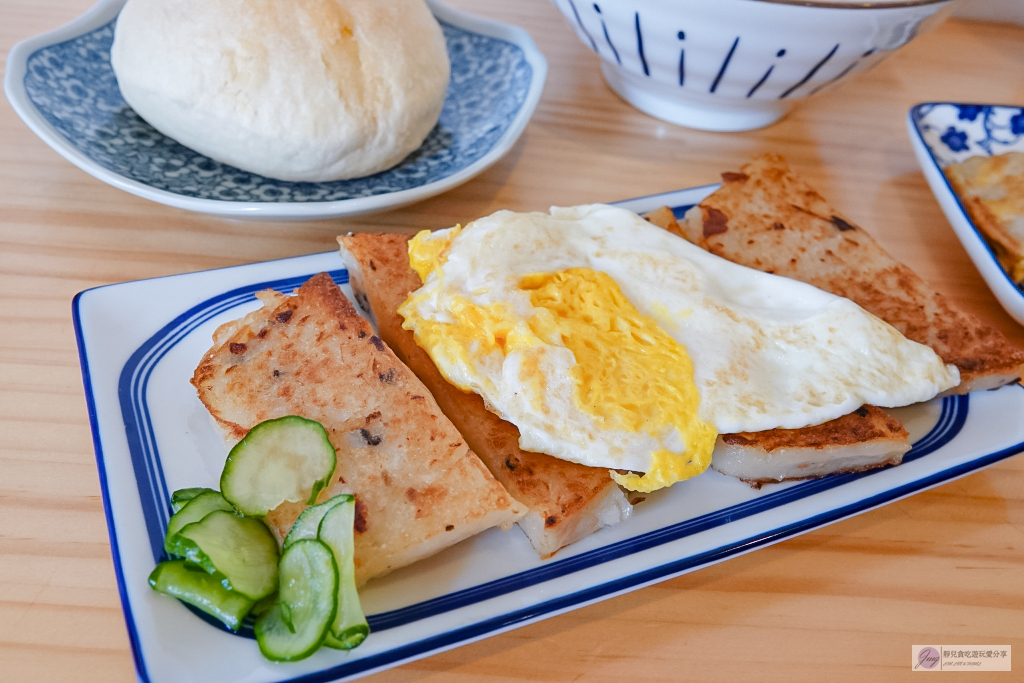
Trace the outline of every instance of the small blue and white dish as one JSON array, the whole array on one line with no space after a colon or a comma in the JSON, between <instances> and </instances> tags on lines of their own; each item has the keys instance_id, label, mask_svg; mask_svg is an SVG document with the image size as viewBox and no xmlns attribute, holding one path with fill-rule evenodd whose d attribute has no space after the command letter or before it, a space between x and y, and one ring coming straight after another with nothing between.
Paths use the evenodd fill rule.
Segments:
<instances>
[{"instance_id":1,"label":"small blue and white dish","mask_svg":"<svg viewBox=\"0 0 1024 683\"><path fill-rule=\"evenodd\" d=\"M9 53L4 80L4 92L21 119L54 150L94 177L133 194L179 208L231 217L270 219L314 219L348 216L397 207L433 196L461 184L488 168L510 149L524 129L538 103L547 73L546 60L522 28L478 18L443 6L436 0L426 0L444 30L452 66L452 77L440 120L421 147L396 167L365 178L320 183L275 181L222 164L172 141L147 124L123 101L111 67L109 51L117 15L126 0L101 0L81 17L53 31L19 42Z\"/></svg>"},{"instance_id":2,"label":"small blue and white dish","mask_svg":"<svg viewBox=\"0 0 1024 683\"><path fill-rule=\"evenodd\" d=\"M1024 326L1024 294L1000 265L995 254L971 219L959 198L944 175L943 168L975 156L992 156L1012 151L1024 152L1024 107L954 103L924 103L913 107L908 114L908 129L914 149L925 176L942 209L972 261L1001 305L1016 320Z\"/></svg>"}]
</instances>

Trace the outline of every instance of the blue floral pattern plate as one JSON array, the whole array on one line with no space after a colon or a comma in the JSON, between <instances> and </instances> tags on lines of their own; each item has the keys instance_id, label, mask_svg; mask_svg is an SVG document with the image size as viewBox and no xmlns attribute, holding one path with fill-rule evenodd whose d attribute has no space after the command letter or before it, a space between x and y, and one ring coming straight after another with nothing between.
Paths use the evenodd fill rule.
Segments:
<instances>
[{"instance_id":1,"label":"blue floral pattern plate","mask_svg":"<svg viewBox=\"0 0 1024 683\"><path fill-rule=\"evenodd\" d=\"M908 128L914 149L925 176L942 209L972 261L1001 305L1016 320L1024 326L1024 294L1001 267L993 251L973 222L943 173L944 167L978 155L992 156L1012 151L1024 152L1024 107L1014 106L949 103L924 103L911 108L908 117Z\"/></svg>"},{"instance_id":2,"label":"blue floral pattern plate","mask_svg":"<svg viewBox=\"0 0 1024 683\"><path fill-rule=\"evenodd\" d=\"M452 65L451 81L439 121L420 148L391 170L358 179L319 183L281 181L259 176L212 160L161 134L138 116L122 99L109 59L116 17L125 0L102 0L87 13L64 27L17 44L9 54L4 90L19 116L48 144L68 160L103 181L137 195L172 206L226 216L277 219L308 219L347 216L400 206L443 192L479 174L509 150L525 127L539 99L546 76L546 60L523 29L476 18L428 0L443 29Z\"/></svg>"}]
</instances>

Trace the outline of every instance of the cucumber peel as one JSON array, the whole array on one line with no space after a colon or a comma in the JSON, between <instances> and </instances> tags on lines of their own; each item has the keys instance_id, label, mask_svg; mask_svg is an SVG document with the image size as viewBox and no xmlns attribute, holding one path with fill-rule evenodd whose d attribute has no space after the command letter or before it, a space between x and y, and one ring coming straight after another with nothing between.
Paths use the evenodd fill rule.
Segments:
<instances>
[{"instance_id":1,"label":"cucumber peel","mask_svg":"<svg viewBox=\"0 0 1024 683\"><path fill-rule=\"evenodd\" d=\"M223 496L240 512L246 515L262 517L282 503L304 501L312 505L333 474L336 463L336 453L323 426L312 420L293 415L262 422L253 427L243 439L231 449L223 470L220 483Z\"/></svg>"},{"instance_id":2,"label":"cucumber peel","mask_svg":"<svg viewBox=\"0 0 1024 683\"><path fill-rule=\"evenodd\" d=\"M187 488L174 491L171 496L171 508L173 513L177 513L181 508L191 500L200 494L212 490L207 488Z\"/></svg>"},{"instance_id":3,"label":"cucumber peel","mask_svg":"<svg viewBox=\"0 0 1024 683\"><path fill-rule=\"evenodd\" d=\"M280 583L278 603L258 618L254 629L259 647L264 656L273 661L295 661L309 656L323 644L337 611L338 573L333 554L327 546L316 540L304 539L295 542L285 550L280 562ZM286 610L291 618L286 622L283 614Z\"/></svg>"},{"instance_id":4,"label":"cucumber peel","mask_svg":"<svg viewBox=\"0 0 1024 683\"><path fill-rule=\"evenodd\" d=\"M277 603L277 594L276 591L254 603L250 613L257 617L272 608Z\"/></svg>"},{"instance_id":5,"label":"cucumber peel","mask_svg":"<svg viewBox=\"0 0 1024 683\"><path fill-rule=\"evenodd\" d=\"M262 521L221 510L214 510L199 521L187 525L174 535L172 552L203 568L207 572L218 577L226 588L237 592L252 601L257 601L274 592L278 581L278 551L277 542Z\"/></svg>"},{"instance_id":6,"label":"cucumber peel","mask_svg":"<svg viewBox=\"0 0 1024 683\"><path fill-rule=\"evenodd\" d=\"M155 590L192 605L218 619L231 629L236 631L241 625L243 619L253 606L253 602L236 592L226 589L217 578L207 573L201 568L181 559L162 562L155 568L149 577L149 584Z\"/></svg>"},{"instance_id":7,"label":"cucumber peel","mask_svg":"<svg viewBox=\"0 0 1024 683\"><path fill-rule=\"evenodd\" d=\"M219 510L233 513L233 507L219 492L211 490L204 490L197 494L183 505L180 510L173 515L169 521L164 543L164 548L167 553L174 555L175 538L178 532L189 524L200 521L211 512Z\"/></svg>"},{"instance_id":8,"label":"cucumber peel","mask_svg":"<svg viewBox=\"0 0 1024 683\"><path fill-rule=\"evenodd\" d=\"M318 532L318 539L332 551L339 573L338 593L337 598L338 608L328 636L325 640L325 644L333 648L346 650L355 648L366 638L370 630L363 611L356 588L354 562L354 521L355 501L354 496L347 496L347 500L342 501L329 510L322 520Z\"/></svg>"},{"instance_id":9,"label":"cucumber peel","mask_svg":"<svg viewBox=\"0 0 1024 683\"><path fill-rule=\"evenodd\" d=\"M354 502L354 496L350 494L340 494L320 504L306 508L298 517L284 540L283 547L287 548L297 540L306 539L317 539L321 523L325 516L337 505L347 502Z\"/></svg>"}]
</instances>

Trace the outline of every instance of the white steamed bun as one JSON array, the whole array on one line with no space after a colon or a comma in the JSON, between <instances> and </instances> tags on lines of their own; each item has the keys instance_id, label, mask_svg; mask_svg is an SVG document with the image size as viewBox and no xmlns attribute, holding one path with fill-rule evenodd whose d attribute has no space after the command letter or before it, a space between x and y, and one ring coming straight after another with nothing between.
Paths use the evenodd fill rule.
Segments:
<instances>
[{"instance_id":1,"label":"white steamed bun","mask_svg":"<svg viewBox=\"0 0 1024 683\"><path fill-rule=\"evenodd\" d=\"M142 117L162 133L207 156L257 174L290 181L328 181L370 175L394 166L420 145L439 118L451 70L442 30L422 0L128 0L118 19L110 58L124 99Z\"/></svg>"}]
</instances>

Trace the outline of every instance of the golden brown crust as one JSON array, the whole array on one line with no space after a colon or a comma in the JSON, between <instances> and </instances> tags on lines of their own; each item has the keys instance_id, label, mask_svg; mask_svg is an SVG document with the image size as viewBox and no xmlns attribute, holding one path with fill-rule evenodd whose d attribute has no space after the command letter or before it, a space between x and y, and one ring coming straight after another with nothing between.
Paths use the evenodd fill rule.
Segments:
<instances>
[{"instance_id":1,"label":"golden brown crust","mask_svg":"<svg viewBox=\"0 0 1024 683\"><path fill-rule=\"evenodd\" d=\"M852 413L819 425L797 429L775 429L756 433L745 432L723 435L721 440L730 445L757 447L769 453L780 448L823 449L861 444L876 440L890 440L906 442L908 435L902 424L883 410L873 406L864 406Z\"/></svg>"},{"instance_id":2,"label":"golden brown crust","mask_svg":"<svg viewBox=\"0 0 1024 683\"><path fill-rule=\"evenodd\" d=\"M217 421L237 439L261 421L286 415L300 415L323 423L338 454L334 479L321 496L321 501L341 492L355 492L360 503L363 532L356 534L356 574L361 582L419 558L419 548L439 549L495 524L509 524L517 518L519 506L481 464L414 374L396 357L326 274L311 277L293 296L265 296L264 307L218 332L218 341L199 364L192 381L200 397ZM305 505L287 502L267 516L268 523L283 538Z\"/></svg>"},{"instance_id":3,"label":"golden brown crust","mask_svg":"<svg viewBox=\"0 0 1024 683\"><path fill-rule=\"evenodd\" d=\"M449 417L493 474L515 498L541 514L547 528L554 529L585 508L610 486L614 486L607 469L587 467L542 454L522 450L519 446L519 432L516 427L488 410L478 395L461 391L445 380L427 353L416 344L412 332L404 329L396 308L422 283L408 264L407 235L357 233L338 237L339 242L359 263L360 269L350 269L353 288L368 300L368 309L373 311L381 335L432 392L441 408Z\"/></svg>"},{"instance_id":4,"label":"golden brown crust","mask_svg":"<svg viewBox=\"0 0 1024 683\"><path fill-rule=\"evenodd\" d=\"M790 171L784 160L778 155L762 155L744 166L741 173L730 174L721 188L701 202L698 212L688 215L687 235L693 236L698 222L705 225L699 244L719 256L750 267L804 281L832 293L848 298L892 325L910 339L930 346L948 363L958 366L962 381L958 393L985 384L985 378L999 377L1001 382L1015 381L1024 371L1024 351L1010 344L1002 333L954 305L903 264L894 260L865 232L835 210L821 196Z\"/></svg>"}]
</instances>

